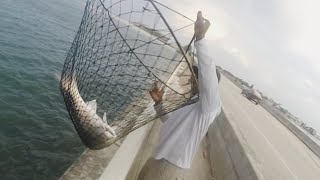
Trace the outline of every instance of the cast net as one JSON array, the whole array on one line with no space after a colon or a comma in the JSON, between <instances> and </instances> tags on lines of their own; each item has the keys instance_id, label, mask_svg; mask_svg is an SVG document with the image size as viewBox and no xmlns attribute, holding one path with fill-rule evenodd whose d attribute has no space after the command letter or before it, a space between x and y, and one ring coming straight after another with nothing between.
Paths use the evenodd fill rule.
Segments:
<instances>
[{"instance_id":1,"label":"cast net","mask_svg":"<svg viewBox=\"0 0 320 180\"><path fill-rule=\"evenodd\" d=\"M88 0L80 26L65 61L60 84L62 94L71 119L81 139L86 146L93 149L98 149L106 147L136 129L160 116L173 111L191 102L192 90L193 85L191 79L193 74L191 69L192 53L186 53L187 49L192 49L191 40L193 33L193 21L156 1L136 0ZM153 106L153 102L148 92L156 80L165 90L162 106L163 111L157 114Z\"/></svg>"}]
</instances>

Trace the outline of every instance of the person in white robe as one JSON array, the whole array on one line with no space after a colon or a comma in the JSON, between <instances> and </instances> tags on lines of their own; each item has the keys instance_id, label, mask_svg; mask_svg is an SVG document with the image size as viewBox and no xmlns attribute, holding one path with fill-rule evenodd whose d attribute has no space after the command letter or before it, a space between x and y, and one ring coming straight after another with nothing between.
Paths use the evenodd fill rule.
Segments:
<instances>
[{"instance_id":1,"label":"person in white robe","mask_svg":"<svg viewBox=\"0 0 320 180\"><path fill-rule=\"evenodd\" d=\"M197 51L198 65L198 77L199 101L193 104L184 107L161 117L163 124L160 134L160 142L156 148L151 158L149 159L140 172L138 180L165 180L183 178L183 169L190 168L201 142L207 132L210 125L220 113L221 109L221 103L218 86L218 78L216 72L216 66L214 60L208 53L208 48L205 35L211 23L206 19L202 17L201 11L199 11L197 17L194 28L195 34L195 46ZM156 84L149 93L154 101L157 112L162 110L162 105L161 107L163 91L162 92Z\"/></svg>"}]
</instances>

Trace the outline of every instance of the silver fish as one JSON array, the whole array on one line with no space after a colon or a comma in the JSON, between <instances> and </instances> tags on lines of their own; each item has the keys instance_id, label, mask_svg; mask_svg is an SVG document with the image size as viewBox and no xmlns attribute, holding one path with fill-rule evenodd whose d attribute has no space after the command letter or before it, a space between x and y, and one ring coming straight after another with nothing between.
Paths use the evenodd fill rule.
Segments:
<instances>
[{"instance_id":1,"label":"silver fish","mask_svg":"<svg viewBox=\"0 0 320 180\"><path fill-rule=\"evenodd\" d=\"M115 131L107 122L107 117L105 112L102 118L98 116L96 112L97 110L97 104L96 100L94 100L87 102L84 101L79 92L77 82L75 76L63 76L60 83L61 90L71 118L76 129L82 141L85 145L91 149L101 149L110 145L114 142L117 137Z\"/></svg>"}]
</instances>

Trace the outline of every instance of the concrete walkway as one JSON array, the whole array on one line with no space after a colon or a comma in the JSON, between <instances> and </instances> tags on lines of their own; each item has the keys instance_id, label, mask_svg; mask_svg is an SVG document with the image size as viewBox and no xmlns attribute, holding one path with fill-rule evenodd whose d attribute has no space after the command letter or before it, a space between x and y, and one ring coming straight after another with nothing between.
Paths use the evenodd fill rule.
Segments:
<instances>
[{"instance_id":1,"label":"concrete walkway","mask_svg":"<svg viewBox=\"0 0 320 180\"><path fill-rule=\"evenodd\" d=\"M214 180L211 170L211 168L208 155L208 150L207 137L205 137L201 144L199 149L194 160L191 168L189 169L184 169L183 171L183 175L184 179L182 180ZM154 124L147 139L135 161L135 162L130 171L126 179L129 180L136 180L137 177L141 169L151 155L159 140L159 134L162 124L161 120L157 120Z\"/></svg>"}]
</instances>

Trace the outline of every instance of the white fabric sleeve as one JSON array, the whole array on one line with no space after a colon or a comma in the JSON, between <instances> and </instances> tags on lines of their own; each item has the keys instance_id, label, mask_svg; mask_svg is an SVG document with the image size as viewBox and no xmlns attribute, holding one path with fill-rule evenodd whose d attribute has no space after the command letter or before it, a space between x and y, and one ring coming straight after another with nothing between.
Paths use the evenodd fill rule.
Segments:
<instances>
[{"instance_id":1,"label":"white fabric sleeve","mask_svg":"<svg viewBox=\"0 0 320 180\"><path fill-rule=\"evenodd\" d=\"M214 61L212 57L208 53L208 48L207 43L205 39L200 40L195 42L195 46L197 51L198 64L198 72L199 94L199 99L201 106L203 112L211 112L215 110L217 108L216 99L218 95L218 79L216 73L216 66Z\"/></svg>"},{"instance_id":2,"label":"white fabric sleeve","mask_svg":"<svg viewBox=\"0 0 320 180\"><path fill-rule=\"evenodd\" d=\"M163 114L165 111L163 107L162 103L161 103L157 105L154 105L154 107L158 115L159 115ZM160 119L163 123L168 119L169 115L170 114L166 114L161 116L160 117Z\"/></svg>"}]
</instances>

